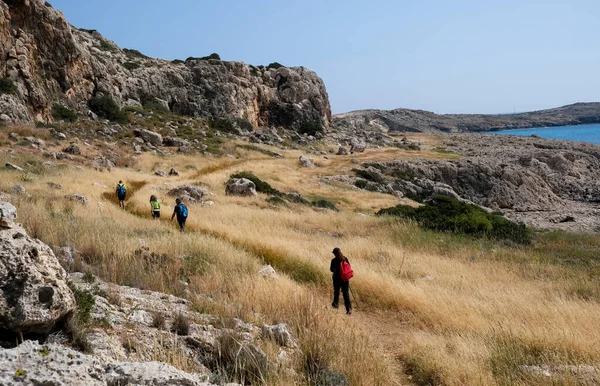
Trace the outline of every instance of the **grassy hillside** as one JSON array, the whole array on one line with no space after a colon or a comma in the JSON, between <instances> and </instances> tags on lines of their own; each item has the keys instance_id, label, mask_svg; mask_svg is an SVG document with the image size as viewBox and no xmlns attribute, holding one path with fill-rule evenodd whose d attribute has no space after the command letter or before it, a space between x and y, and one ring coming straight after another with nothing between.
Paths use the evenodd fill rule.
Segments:
<instances>
[{"instance_id":1,"label":"grassy hillside","mask_svg":"<svg viewBox=\"0 0 600 386\"><path fill-rule=\"evenodd\" d=\"M363 154L344 157L315 158L316 169L300 168L297 151L285 151L283 160L228 143L222 157L200 157L196 155L159 156L146 153L138 157L132 168L99 172L88 167L83 159L56 162L56 168L46 169L42 164L46 159L26 147L0 152L0 161L24 166L26 173L0 170L0 191L9 192L14 184L22 184L30 195L10 197L19 210L19 219L30 233L49 244L76 248L79 258L71 269L86 269L111 282L189 297L196 309L225 317L235 316L252 323L289 323L305 354L291 361L294 372L273 368L266 384L314 383L319 374L338 370L346 375L352 385L454 385L477 384L483 385L548 384L549 378L534 375L527 366L547 365L558 370L568 365L598 365L600 361L598 322L600 317L599 238L591 236L536 232L531 245L521 246L424 230L408 221L373 215L379 210L400 203L394 196L358 190L342 183L325 183L321 177L351 173L356 163L417 157L445 157L443 153L425 150L418 152L395 149L370 149ZM309 200L326 199L335 203L340 212L291 203L272 205L262 193L254 198L227 197L224 184L232 173L250 171L283 193L297 192ZM352 317L331 308L330 258L334 246L339 246L350 259L355 273L351 286L358 301ZM201 184L213 193L214 206L189 205L188 233L180 234L169 220L175 198L166 196L167 187L186 183ZM120 178L131 188L126 211L120 210L111 193ZM156 194L163 204L161 221L150 219L149 195ZM276 267L277 278L261 278L256 273L265 262ZM81 193L90 199L86 207L64 199L65 194ZM565 370L565 375L555 379L558 384L577 384L579 377ZM152 172L175 167L182 175L163 179ZM48 182L62 183L63 190L49 189ZM10 130L2 129L0 143ZM176 358L170 362L184 368ZM434 146L436 138L427 138Z\"/></svg>"}]
</instances>

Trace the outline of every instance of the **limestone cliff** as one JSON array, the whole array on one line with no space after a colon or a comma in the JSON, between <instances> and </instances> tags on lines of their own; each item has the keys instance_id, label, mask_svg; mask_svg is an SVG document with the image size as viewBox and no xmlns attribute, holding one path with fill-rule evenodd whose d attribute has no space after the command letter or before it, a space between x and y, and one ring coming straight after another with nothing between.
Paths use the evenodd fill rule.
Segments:
<instances>
[{"instance_id":1,"label":"limestone cliff","mask_svg":"<svg viewBox=\"0 0 600 386\"><path fill-rule=\"evenodd\" d=\"M175 113L201 117L244 117L256 127L277 126L292 128L308 123L318 123L325 128L330 127L331 113L328 97L323 81L313 72L301 67L285 67L273 68L255 67L239 62L193 59L182 61L171 61L149 58L134 50L122 49L93 30L80 30L70 25L61 13L42 0L0 0L0 77L12 80L16 90L0 94L0 112L4 120L25 121L47 119L51 117L50 111L54 103L60 103L86 114L88 101L96 95L109 95L122 105L140 105L145 95L151 95L156 102Z\"/></svg>"}]
</instances>

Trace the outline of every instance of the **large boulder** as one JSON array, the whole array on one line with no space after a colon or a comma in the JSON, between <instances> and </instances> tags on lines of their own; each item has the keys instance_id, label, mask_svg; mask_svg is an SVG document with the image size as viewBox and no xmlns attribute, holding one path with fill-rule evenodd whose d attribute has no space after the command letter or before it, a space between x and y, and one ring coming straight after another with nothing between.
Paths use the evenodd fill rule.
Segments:
<instances>
[{"instance_id":1,"label":"large boulder","mask_svg":"<svg viewBox=\"0 0 600 386\"><path fill-rule=\"evenodd\" d=\"M226 186L226 195L231 196L237 196L248 197L257 195L256 187L254 183L250 180L243 178L234 178L229 180Z\"/></svg>"},{"instance_id":2,"label":"large boulder","mask_svg":"<svg viewBox=\"0 0 600 386\"><path fill-rule=\"evenodd\" d=\"M302 167L310 168L314 168L315 167L313 159L306 157L302 155L302 156L299 157L299 162Z\"/></svg>"},{"instance_id":3,"label":"large boulder","mask_svg":"<svg viewBox=\"0 0 600 386\"><path fill-rule=\"evenodd\" d=\"M161 146L163 143L163 138L161 134L145 129L143 129L140 133L142 139L147 142L155 146Z\"/></svg>"},{"instance_id":4,"label":"large boulder","mask_svg":"<svg viewBox=\"0 0 600 386\"><path fill-rule=\"evenodd\" d=\"M0 228L12 228L15 220L17 216L17 209L11 203L7 202L0 201Z\"/></svg>"},{"instance_id":5,"label":"large boulder","mask_svg":"<svg viewBox=\"0 0 600 386\"><path fill-rule=\"evenodd\" d=\"M75 299L66 282L66 274L49 246L36 239L31 238L22 228L15 227L11 228L0 228L0 329L40 334L48 333L61 320L75 309ZM3 220L6 212L7 219L14 218L16 214L8 203L0 203Z\"/></svg>"},{"instance_id":6,"label":"large boulder","mask_svg":"<svg viewBox=\"0 0 600 386\"><path fill-rule=\"evenodd\" d=\"M181 198L183 201L192 202L190 203L200 202L206 197L211 194L202 187L194 185L181 185L169 191L168 194L172 196Z\"/></svg>"}]
</instances>

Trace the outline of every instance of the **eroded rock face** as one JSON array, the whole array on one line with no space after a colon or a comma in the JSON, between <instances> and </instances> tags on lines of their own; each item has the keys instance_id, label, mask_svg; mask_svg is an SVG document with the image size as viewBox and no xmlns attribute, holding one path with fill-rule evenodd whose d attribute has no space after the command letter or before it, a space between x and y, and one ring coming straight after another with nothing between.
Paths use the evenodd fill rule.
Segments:
<instances>
[{"instance_id":1,"label":"eroded rock face","mask_svg":"<svg viewBox=\"0 0 600 386\"><path fill-rule=\"evenodd\" d=\"M249 197L257 195L255 183L250 180L243 178L234 178L229 180L226 186L226 195L230 196L234 196Z\"/></svg>"},{"instance_id":2,"label":"eroded rock face","mask_svg":"<svg viewBox=\"0 0 600 386\"><path fill-rule=\"evenodd\" d=\"M131 51L124 51L95 31L79 30L69 25L61 13L50 6L43 0L0 1L0 56L2 64L0 76L12 79L16 87L16 94L0 95L0 115L11 121L23 121L38 118L51 120L52 103L59 102L83 113L88 114L87 102L94 95L110 95L121 105L140 106L142 101L141 95L152 95L157 105L178 114L205 117L231 117L244 118L256 128L270 126L297 127L305 122L318 123L326 129L331 125L331 111L326 90L322 80L314 73L302 67L258 68L243 63L214 60L191 60L181 63L146 58Z\"/></svg>"},{"instance_id":3,"label":"eroded rock face","mask_svg":"<svg viewBox=\"0 0 600 386\"><path fill-rule=\"evenodd\" d=\"M30 238L22 228L14 227L12 229L0 228L0 328L27 333L43 334L49 332L56 324L75 309L75 299L66 282L66 273L49 247L38 240ZM0 207L7 207L6 203L1 203ZM11 213L9 208L8 217Z\"/></svg>"}]
</instances>

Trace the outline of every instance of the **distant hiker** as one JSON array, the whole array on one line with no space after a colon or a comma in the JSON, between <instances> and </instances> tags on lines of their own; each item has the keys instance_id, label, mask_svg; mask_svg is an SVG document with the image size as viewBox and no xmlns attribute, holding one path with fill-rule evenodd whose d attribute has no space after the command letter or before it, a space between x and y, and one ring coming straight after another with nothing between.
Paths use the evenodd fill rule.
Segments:
<instances>
[{"instance_id":1,"label":"distant hiker","mask_svg":"<svg viewBox=\"0 0 600 386\"><path fill-rule=\"evenodd\" d=\"M174 209L174 211L171 218L172 221L175 216L177 216L177 221L179 225L181 233L185 231L185 225L188 215L188 211L187 207L183 204L181 198L177 198L176 201L176 205Z\"/></svg>"},{"instance_id":2,"label":"distant hiker","mask_svg":"<svg viewBox=\"0 0 600 386\"><path fill-rule=\"evenodd\" d=\"M125 208L125 204L126 194L127 189L125 185L122 180L120 180L117 186L116 191L117 197L119 201L120 208L123 209Z\"/></svg>"},{"instance_id":3,"label":"distant hiker","mask_svg":"<svg viewBox=\"0 0 600 386\"><path fill-rule=\"evenodd\" d=\"M150 201L152 218L159 219L160 217L160 204L156 196L151 194Z\"/></svg>"},{"instance_id":4,"label":"distant hiker","mask_svg":"<svg viewBox=\"0 0 600 386\"><path fill-rule=\"evenodd\" d=\"M335 257L331 260L330 269L332 273L334 292L332 307L338 308L340 288L341 289L347 314L350 315L352 312L352 307L349 294L349 281L353 274L348 260L343 254L340 249L340 248L335 247L332 252Z\"/></svg>"}]
</instances>

